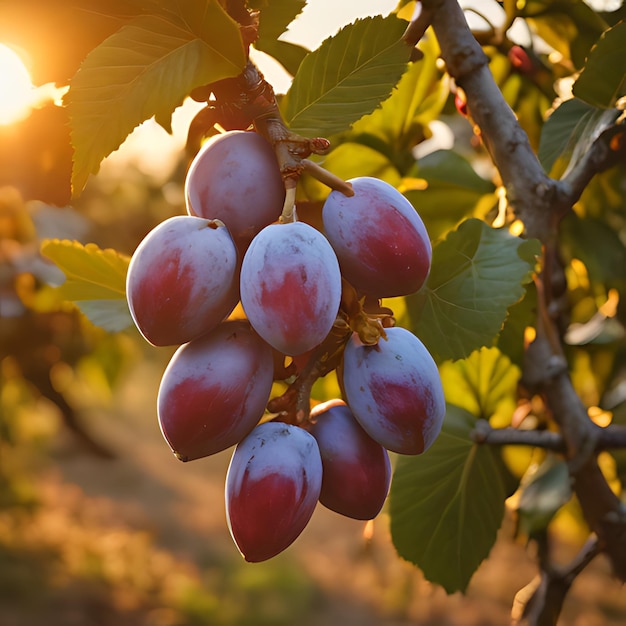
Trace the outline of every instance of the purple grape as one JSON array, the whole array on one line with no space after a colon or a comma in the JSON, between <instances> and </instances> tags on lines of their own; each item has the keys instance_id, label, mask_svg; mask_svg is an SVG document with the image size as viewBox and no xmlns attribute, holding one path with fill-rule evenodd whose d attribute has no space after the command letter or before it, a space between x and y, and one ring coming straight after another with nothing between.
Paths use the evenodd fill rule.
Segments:
<instances>
[{"instance_id":1,"label":"purple grape","mask_svg":"<svg viewBox=\"0 0 626 626\"><path fill-rule=\"evenodd\" d=\"M221 324L210 333L179 348L170 361L162 377L158 395L158 418L163 435L177 457L185 462L213 454L239 443L260 421L270 396L273 380L273 360L271 348L259 338L246 321L228 321Z\"/></svg>"},{"instance_id":2,"label":"purple grape","mask_svg":"<svg viewBox=\"0 0 626 626\"><path fill-rule=\"evenodd\" d=\"M387 450L367 434L356 420L348 406L343 401L333 400L315 406L311 412L311 424L309 430L318 443L322 460L323 472L321 491L319 501L326 507L341 514L355 519L366 520L375 518L382 508L388 493L391 479L391 467Z\"/></svg>"},{"instance_id":3,"label":"purple grape","mask_svg":"<svg viewBox=\"0 0 626 626\"><path fill-rule=\"evenodd\" d=\"M128 270L126 287L128 304L135 324L147 341L156 346L183 344L210 331L231 313L238 301L237 249L224 223L191 216L177 216L165 220L148 233L134 252Z\"/></svg>"},{"instance_id":4,"label":"purple grape","mask_svg":"<svg viewBox=\"0 0 626 626\"><path fill-rule=\"evenodd\" d=\"M336 319L341 297L341 276L338 263L332 248L324 236L314 228L302 222L269 225L257 235L246 252L241 268L241 299L244 310L253 327L268 343L281 353L292 356L306 352L321 343L330 331Z\"/></svg>"},{"instance_id":5,"label":"purple grape","mask_svg":"<svg viewBox=\"0 0 626 626\"><path fill-rule=\"evenodd\" d=\"M419 454L428 449L440 432L445 412L445 400L439 372L431 355L419 339L408 330L398 327L386 329L387 341L381 338L376 346L362 345L355 332L347 345L344 352L343 383L346 400L355 417L367 433L387 449L402 454Z\"/></svg>"},{"instance_id":6,"label":"purple grape","mask_svg":"<svg viewBox=\"0 0 626 626\"><path fill-rule=\"evenodd\" d=\"M298 426L275 422L266 422L256 427L235 449L228 469L225 490L227 521L233 539L246 560L252 562L264 561L276 555L288 547L301 533L311 518L319 497L322 478L322 464L318 447L314 437Z\"/></svg>"},{"instance_id":7,"label":"purple grape","mask_svg":"<svg viewBox=\"0 0 626 626\"><path fill-rule=\"evenodd\" d=\"M429 274L432 257L432 249L428 234L421 218L407 199L391 185L379 179L368 177L361 177L350 180L355 194L349 197L337 191L332 191L325 202L322 214L325 234L336 252L344 278L360 292L378 298L408 295L420 289Z\"/></svg>"},{"instance_id":8,"label":"purple grape","mask_svg":"<svg viewBox=\"0 0 626 626\"><path fill-rule=\"evenodd\" d=\"M185 189L188 213L211 219L219 219L226 224L242 255L252 239L263 227L278 220L284 204L285 189L274 151L267 140L256 132L230 131L208 139L194 159L187 174Z\"/></svg>"}]
</instances>

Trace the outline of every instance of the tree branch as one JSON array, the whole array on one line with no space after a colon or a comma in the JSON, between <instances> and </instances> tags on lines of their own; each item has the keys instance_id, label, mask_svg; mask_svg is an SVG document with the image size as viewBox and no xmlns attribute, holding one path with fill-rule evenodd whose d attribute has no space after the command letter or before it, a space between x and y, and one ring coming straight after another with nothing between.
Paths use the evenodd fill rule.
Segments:
<instances>
[{"instance_id":1,"label":"tree branch","mask_svg":"<svg viewBox=\"0 0 626 626\"><path fill-rule=\"evenodd\" d=\"M526 236L540 239L548 251L553 249L557 237L560 220L569 211L592 170L591 165L581 165L565 183L559 183L546 175L531 147L527 135L519 125L513 112L504 99L489 70L487 57L469 29L463 11L456 0L422 0L424 14L429 16L449 73L466 94L469 114L480 131L482 140L499 172L507 191L507 197L517 217L524 223ZM530 392L543 394L547 406L561 430L575 491L588 524L598 536L600 546L609 555L615 572L622 580L626 580L626 513L618 497L612 492L597 463L596 450L599 429L590 419L573 386L562 349L558 329L548 313L551 294L540 289L537 325L537 336L526 352L522 383L530 386ZM544 284L541 275L536 282L540 287ZM585 161L593 163L591 154Z\"/></svg>"},{"instance_id":2,"label":"tree branch","mask_svg":"<svg viewBox=\"0 0 626 626\"><path fill-rule=\"evenodd\" d=\"M490 71L487 57L469 28L462 10L456 0L422 0L424 11L432 17L432 23L448 72L466 93L469 116L480 130L482 140L498 169L507 193L508 201L516 214L523 217L527 236L545 241L554 236L556 227L552 210L556 200L557 184L545 174L532 149L527 135L519 125L516 116L505 100Z\"/></svg>"},{"instance_id":3,"label":"tree branch","mask_svg":"<svg viewBox=\"0 0 626 626\"><path fill-rule=\"evenodd\" d=\"M584 154L564 176L559 184L563 202L572 205L579 199L587 185L596 174L610 168L620 160L626 159L626 141L623 137L624 133L624 121L620 124L612 125L603 131ZM605 113L613 113L609 111Z\"/></svg>"},{"instance_id":4,"label":"tree branch","mask_svg":"<svg viewBox=\"0 0 626 626\"><path fill-rule=\"evenodd\" d=\"M529 626L556 626L565 597L575 579L584 569L601 551L597 538L591 537L573 561L567 567L555 567L549 565L546 545L540 546L542 566L540 574L516 594L511 614L513 626L518 626L524 619Z\"/></svg>"},{"instance_id":5,"label":"tree branch","mask_svg":"<svg viewBox=\"0 0 626 626\"><path fill-rule=\"evenodd\" d=\"M478 420L471 435L476 443L500 446L505 445L519 445L536 447L565 454L567 450L565 441L561 433L552 431L522 430L514 427L493 429L487 420ZM598 434L594 451L598 452L608 450L626 448L626 426L618 425L610 425L603 428L597 426Z\"/></svg>"}]
</instances>

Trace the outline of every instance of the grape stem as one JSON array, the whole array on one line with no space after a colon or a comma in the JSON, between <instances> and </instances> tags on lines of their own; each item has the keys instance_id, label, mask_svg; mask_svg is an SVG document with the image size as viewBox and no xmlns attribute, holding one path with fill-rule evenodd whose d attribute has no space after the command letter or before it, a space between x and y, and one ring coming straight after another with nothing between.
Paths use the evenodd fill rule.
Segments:
<instances>
[{"instance_id":1,"label":"grape stem","mask_svg":"<svg viewBox=\"0 0 626 626\"><path fill-rule=\"evenodd\" d=\"M351 184L343 180L334 174L325 169L318 164L308 159L302 159L301 163L305 172L306 172L318 180L332 189L336 190L349 197L354 196L354 191Z\"/></svg>"},{"instance_id":2,"label":"grape stem","mask_svg":"<svg viewBox=\"0 0 626 626\"><path fill-rule=\"evenodd\" d=\"M286 194L282 212L278 222L283 223L291 223L297 221L297 216L295 203L296 197L296 185L290 185L286 187Z\"/></svg>"}]
</instances>

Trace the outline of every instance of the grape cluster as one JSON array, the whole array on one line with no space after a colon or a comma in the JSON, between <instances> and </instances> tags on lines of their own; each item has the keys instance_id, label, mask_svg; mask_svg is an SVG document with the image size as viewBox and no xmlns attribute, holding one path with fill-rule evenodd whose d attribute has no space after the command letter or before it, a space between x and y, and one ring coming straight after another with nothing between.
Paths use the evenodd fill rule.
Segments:
<instances>
[{"instance_id":1,"label":"grape cluster","mask_svg":"<svg viewBox=\"0 0 626 626\"><path fill-rule=\"evenodd\" d=\"M332 190L322 209L323 233L302 221L281 222L286 192L271 144L256 132L230 131L207 141L190 166L186 180L187 214L169 218L152 230L137 247L127 273L127 299L135 324L147 341L157 346L179 345L166 368L158 392L158 419L164 437L178 459L185 461L201 458L235 446L227 472L225 490L227 522L233 538L246 561L268 560L289 546L305 528L318 502L342 515L361 520L373 519L383 507L392 477L389 453L420 454L432 444L440 430L446 406L436 364L420 340L408 330L394 325L392 313L380 306L381 298L410 295L422 286L430 270L432 251L425 225L410 203L392 186L367 176L349 181L354 193L350 196ZM304 412L301 395L311 387L297 382L303 377L320 376L336 369L344 397L311 407L307 391ZM290 386L282 396L271 398L276 380L285 380ZM240 301L246 319L232 314Z\"/></svg>"}]
</instances>

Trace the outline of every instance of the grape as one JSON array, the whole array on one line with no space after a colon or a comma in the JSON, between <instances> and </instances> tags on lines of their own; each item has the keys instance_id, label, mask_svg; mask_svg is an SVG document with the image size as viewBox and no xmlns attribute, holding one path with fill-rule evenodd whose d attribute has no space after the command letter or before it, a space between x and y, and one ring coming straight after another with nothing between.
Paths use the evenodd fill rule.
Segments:
<instances>
[{"instance_id":1,"label":"grape","mask_svg":"<svg viewBox=\"0 0 626 626\"><path fill-rule=\"evenodd\" d=\"M315 406L311 412L311 425L308 430L315 437L321 453L323 472L321 491L319 501L328 508L343 515L356 519L363 520L373 519L381 510L388 493L391 477L391 467L387 450L367 434L355 419L349 407L343 401L333 400Z\"/></svg>"},{"instance_id":2,"label":"grape","mask_svg":"<svg viewBox=\"0 0 626 626\"><path fill-rule=\"evenodd\" d=\"M137 327L147 341L156 346L177 345L188 342L215 328L234 308L238 301L237 251L229 232L221 221L189 216L177 216L165 220L148 233L134 252L128 269L126 289L130 312Z\"/></svg>"},{"instance_id":3,"label":"grape","mask_svg":"<svg viewBox=\"0 0 626 626\"><path fill-rule=\"evenodd\" d=\"M257 132L231 131L214 137L207 141L194 159L186 176L185 189L188 213L211 219L219 219L226 224L242 255L253 237L265 226L278 220L284 204L285 190L276 157L269 142Z\"/></svg>"},{"instance_id":4,"label":"grape","mask_svg":"<svg viewBox=\"0 0 626 626\"><path fill-rule=\"evenodd\" d=\"M320 344L330 331L338 313L341 295L341 276L337 259L332 248L324 236L312 227L302 222L268 225L253 240L244 257L241 268L241 301L245 312L255 330L272 346L278 351L291 356L305 352Z\"/></svg>"},{"instance_id":5,"label":"grape","mask_svg":"<svg viewBox=\"0 0 626 626\"><path fill-rule=\"evenodd\" d=\"M350 180L355 194L349 197L337 191L332 191L325 202L322 214L325 234L336 252L344 278L362 293L377 298L407 295L419 290L429 274L432 255L432 249L428 234L421 218L407 199L393 187L381 180L369 177L361 177Z\"/></svg>"},{"instance_id":6,"label":"grape","mask_svg":"<svg viewBox=\"0 0 626 626\"><path fill-rule=\"evenodd\" d=\"M271 349L251 328L246 320L224 322L210 333L178 348L169 363L162 377L157 400L159 421L163 435L177 457L185 462L216 453L236 444L254 428L261 418L270 396L273 380L273 358Z\"/></svg>"},{"instance_id":7,"label":"grape","mask_svg":"<svg viewBox=\"0 0 626 626\"><path fill-rule=\"evenodd\" d=\"M322 464L318 447L314 437L299 427L278 422L265 422L254 429L235 449L227 472L225 492L227 519L232 537L245 559L251 562L263 561L273 557L292 544L304 529L312 515L319 497L322 478Z\"/></svg>"},{"instance_id":8,"label":"grape","mask_svg":"<svg viewBox=\"0 0 626 626\"><path fill-rule=\"evenodd\" d=\"M389 450L402 454L420 454L430 446L440 432L445 412L445 401L441 381L436 364L422 342L408 330L398 327L386 329L387 339L380 339L376 346L362 345L355 332L344 350L343 383L347 403L364 430L375 440Z\"/></svg>"}]
</instances>

